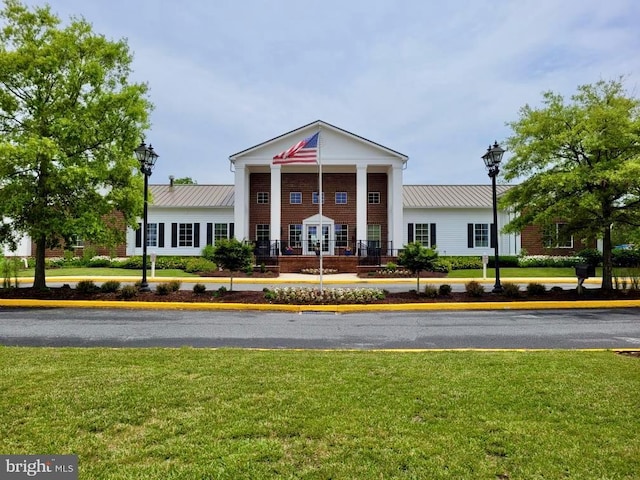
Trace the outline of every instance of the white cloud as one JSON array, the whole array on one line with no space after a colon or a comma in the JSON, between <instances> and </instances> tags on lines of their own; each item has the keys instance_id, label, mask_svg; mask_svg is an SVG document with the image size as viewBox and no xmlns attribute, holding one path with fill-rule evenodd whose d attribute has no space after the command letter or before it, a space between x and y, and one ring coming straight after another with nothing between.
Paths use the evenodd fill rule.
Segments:
<instances>
[{"instance_id":1,"label":"white cloud","mask_svg":"<svg viewBox=\"0 0 640 480\"><path fill-rule=\"evenodd\" d=\"M133 66L137 81L148 81L155 109L149 138L161 154L153 180L164 183L169 174L194 177L199 183L232 183L227 156L319 118L410 156L405 183L483 183L488 181L480 158L489 143L510 135L505 123L516 119L521 105L539 103L542 91L551 90L570 96L580 84L627 76L626 86L636 91L640 75L638 22L640 6L635 0L535 0L455 0L448 2L371 0L367 2L326 1L314 6L292 0L229 2L149 0L51 0L52 8L66 20L71 13L81 15L94 24L94 29L112 38L127 37L135 58Z\"/></svg>"}]
</instances>

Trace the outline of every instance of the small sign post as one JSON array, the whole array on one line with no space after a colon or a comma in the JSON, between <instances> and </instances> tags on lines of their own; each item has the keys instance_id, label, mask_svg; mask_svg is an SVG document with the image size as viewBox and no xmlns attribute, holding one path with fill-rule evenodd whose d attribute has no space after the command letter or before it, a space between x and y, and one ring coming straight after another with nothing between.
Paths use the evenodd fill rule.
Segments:
<instances>
[{"instance_id":1,"label":"small sign post","mask_svg":"<svg viewBox=\"0 0 640 480\"><path fill-rule=\"evenodd\" d=\"M488 255L484 255L482 256L483 272L483 279L486 279L487 277L487 265L489 260L489 256Z\"/></svg>"},{"instance_id":2,"label":"small sign post","mask_svg":"<svg viewBox=\"0 0 640 480\"><path fill-rule=\"evenodd\" d=\"M155 270L157 254L155 252L151 252L150 256L151 260L151 277L154 278L155 276Z\"/></svg>"}]
</instances>

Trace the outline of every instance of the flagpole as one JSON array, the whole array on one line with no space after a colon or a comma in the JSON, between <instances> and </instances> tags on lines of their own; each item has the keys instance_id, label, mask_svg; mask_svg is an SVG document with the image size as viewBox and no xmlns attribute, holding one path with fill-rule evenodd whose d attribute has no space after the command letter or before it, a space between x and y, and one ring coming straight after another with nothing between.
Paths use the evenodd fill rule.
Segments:
<instances>
[{"instance_id":1,"label":"flagpole","mask_svg":"<svg viewBox=\"0 0 640 480\"><path fill-rule=\"evenodd\" d=\"M319 255L320 277L319 276L320 284L320 292L323 293L323 227L322 223L323 207L323 192L322 171L321 148L321 142L320 127L319 125L318 134L318 159L319 181L319 223L320 249Z\"/></svg>"}]
</instances>

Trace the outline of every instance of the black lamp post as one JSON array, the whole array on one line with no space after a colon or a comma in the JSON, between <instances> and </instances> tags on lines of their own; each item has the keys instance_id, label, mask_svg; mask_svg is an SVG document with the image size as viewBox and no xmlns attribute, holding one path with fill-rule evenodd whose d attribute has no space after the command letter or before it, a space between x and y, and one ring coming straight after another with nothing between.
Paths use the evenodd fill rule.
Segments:
<instances>
[{"instance_id":1,"label":"black lamp post","mask_svg":"<svg viewBox=\"0 0 640 480\"><path fill-rule=\"evenodd\" d=\"M152 172L152 170L159 155L155 153L151 144L147 147L144 141L135 149L136 156L140 164L140 170L144 176L144 196L143 219L143 244L142 267L142 280L140 288L140 292L148 292L150 289L147 280L147 256L148 230L147 226L148 208L148 179Z\"/></svg>"},{"instance_id":2,"label":"black lamp post","mask_svg":"<svg viewBox=\"0 0 640 480\"><path fill-rule=\"evenodd\" d=\"M499 248L497 212L496 178L499 173L499 165L505 151L499 145L496 140L493 146L489 146L486 153L482 157L488 170L488 174L492 181L493 209L493 222L492 233L494 240L495 278L495 284L492 293L501 293L503 288L500 282L499 259Z\"/></svg>"}]
</instances>

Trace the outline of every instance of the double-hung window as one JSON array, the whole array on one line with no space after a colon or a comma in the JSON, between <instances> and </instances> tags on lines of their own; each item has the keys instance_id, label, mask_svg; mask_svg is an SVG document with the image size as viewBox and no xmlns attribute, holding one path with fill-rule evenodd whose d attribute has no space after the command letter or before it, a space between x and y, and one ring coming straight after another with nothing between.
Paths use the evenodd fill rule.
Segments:
<instances>
[{"instance_id":1,"label":"double-hung window","mask_svg":"<svg viewBox=\"0 0 640 480\"><path fill-rule=\"evenodd\" d=\"M193 223L178 223L178 247L193 247Z\"/></svg>"},{"instance_id":2,"label":"double-hung window","mask_svg":"<svg viewBox=\"0 0 640 480\"><path fill-rule=\"evenodd\" d=\"M289 224L289 246L293 248L300 248L302 245L302 240L303 224Z\"/></svg>"}]
</instances>

